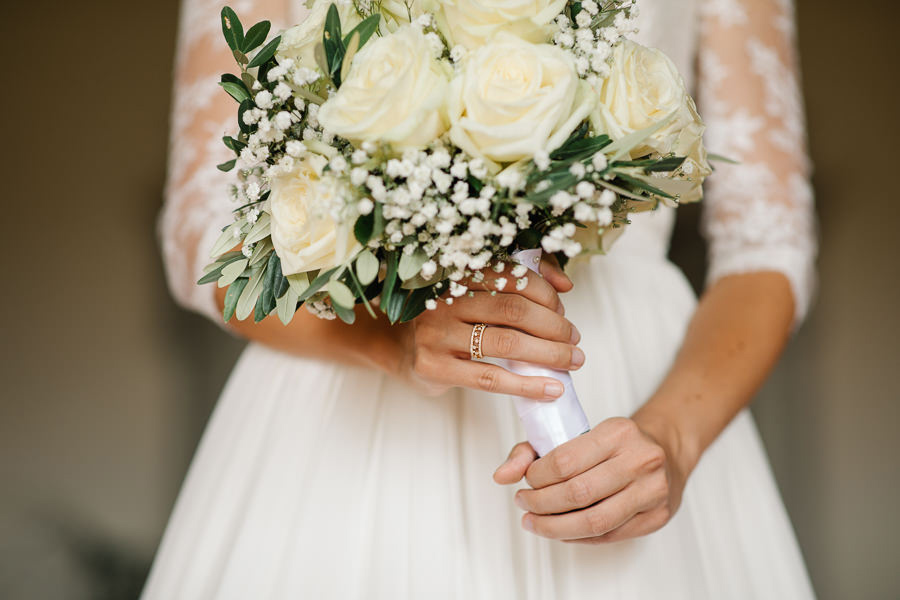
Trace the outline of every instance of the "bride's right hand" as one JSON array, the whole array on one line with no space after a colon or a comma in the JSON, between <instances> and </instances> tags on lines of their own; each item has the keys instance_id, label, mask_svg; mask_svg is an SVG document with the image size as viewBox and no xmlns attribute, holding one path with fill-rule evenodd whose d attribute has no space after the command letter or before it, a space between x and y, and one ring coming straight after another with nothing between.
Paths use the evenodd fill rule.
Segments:
<instances>
[{"instance_id":1,"label":"bride's right hand","mask_svg":"<svg viewBox=\"0 0 900 600\"><path fill-rule=\"evenodd\" d=\"M458 386L549 401L563 394L561 382L549 377L521 376L495 365L472 361L469 353L472 330L476 322L489 325L483 332L482 349L484 356L524 361L561 370L574 370L583 366L585 356L576 345L581 337L574 325L565 318L559 294L572 288L571 282L553 262L545 260L541 265L541 276L529 271L527 285L521 290L516 290L515 280L507 271L499 274L486 269L484 281L478 284L467 282L474 294L455 298L451 306L440 300L437 309L426 311L403 328L403 357L400 375L426 393L437 395L454 386ZM509 280L503 292L490 293L500 276Z\"/></svg>"}]
</instances>

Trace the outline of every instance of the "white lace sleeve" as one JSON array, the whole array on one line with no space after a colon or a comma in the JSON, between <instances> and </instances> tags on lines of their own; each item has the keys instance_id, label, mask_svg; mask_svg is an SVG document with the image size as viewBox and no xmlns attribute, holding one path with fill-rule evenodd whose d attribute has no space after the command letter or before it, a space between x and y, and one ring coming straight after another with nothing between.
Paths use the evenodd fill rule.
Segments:
<instances>
[{"instance_id":1,"label":"white lace sleeve","mask_svg":"<svg viewBox=\"0 0 900 600\"><path fill-rule=\"evenodd\" d=\"M236 128L236 105L217 84L220 74L237 69L234 60L222 36L220 10L227 3L220 0L182 0L175 70L168 172L164 206L158 224L168 282L174 298L184 306L210 316L219 324L222 320L214 299L215 285L197 286L203 267L210 262L209 252L222 227L231 221L227 189L232 177L217 170L216 165L234 157L221 142L222 135L232 134ZM229 3L247 27L262 19L272 20L272 33L280 30L287 14L287 0L233 0Z\"/></svg>"},{"instance_id":2,"label":"white lace sleeve","mask_svg":"<svg viewBox=\"0 0 900 600\"><path fill-rule=\"evenodd\" d=\"M698 60L698 99L707 127L706 145L711 151L741 161L736 165L717 163L715 172L708 181L703 228L710 245L710 283L724 275L753 271L778 271L789 279L794 295L797 324L801 321L809 305L814 279L813 266L816 248L812 190L809 181L810 167L806 150L804 114L794 44L794 21L792 0L700 0L701 30Z\"/></svg>"}]
</instances>

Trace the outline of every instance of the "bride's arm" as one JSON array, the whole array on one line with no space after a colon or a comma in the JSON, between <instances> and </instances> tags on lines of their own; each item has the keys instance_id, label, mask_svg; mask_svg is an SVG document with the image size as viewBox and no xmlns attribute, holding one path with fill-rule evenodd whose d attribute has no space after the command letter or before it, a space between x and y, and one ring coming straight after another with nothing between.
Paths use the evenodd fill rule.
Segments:
<instances>
[{"instance_id":1,"label":"bride's arm","mask_svg":"<svg viewBox=\"0 0 900 600\"><path fill-rule=\"evenodd\" d=\"M631 418L613 418L537 461L529 445L520 443L494 476L500 483L515 483L524 475L535 490L519 490L515 500L526 511L522 525L543 536L593 543L612 541L650 533L666 523L678 506L686 480L702 454L741 409L749 403L779 357L792 328L803 318L809 301L815 245L802 112L793 51L791 6L782 0L746 0L729 3L701 3L703 19L700 49L700 101L708 126L707 147L740 160L740 164L720 167L710 179L705 209L705 229L710 245L710 282L693 317L676 360L657 391Z\"/></svg>"},{"instance_id":2,"label":"bride's arm","mask_svg":"<svg viewBox=\"0 0 900 600\"><path fill-rule=\"evenodd\" d=\"M427 312L413 325L389 327L383 319L373 320L363 312L352 327L337 321L323 321L301 309L288 328L271 316L258 324L232 321L228 326L244 337L296 355L346 363L371 366L412 381L433 392L456 384L505 393L514 393L540 399L551 399L559 395L555 379L518 376L496 367L466 360L472 322L518 327L518 331L490 327L484 334L485 355L521 359L531 356L538 362L559 368L578 368L584 357L575 347L577 333L568 321L555 311L560 301L552 285L565 290L571 283L556 269L544 272L548 279L537 278L520 293L458 299L453 306ZM234 61L222 38L219 11L224 2L186 0L182 3L175 73L171 143L166 199L158 226L170 290L179 303L222 324L223 292L212 285L197 286L203 268L210 260L208 253L223 227L232 221L226 186L228 179L214 166L231 158L220 137L234 129L234 102L215 84L220 74L234 69ZM271 19L274 32L286 26L289 3L285 0L252 0L240 3L240 16L245 23Z\"/></svg>"}]
</instances>

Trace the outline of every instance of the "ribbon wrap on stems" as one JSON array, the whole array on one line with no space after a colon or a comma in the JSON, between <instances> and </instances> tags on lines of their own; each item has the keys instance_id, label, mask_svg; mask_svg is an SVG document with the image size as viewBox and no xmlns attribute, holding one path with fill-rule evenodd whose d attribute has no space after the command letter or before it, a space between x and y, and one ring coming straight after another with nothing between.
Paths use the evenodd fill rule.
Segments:
<instances>
[{"instance_id":1,"label":"ribbon wrap on stems","mask_svg":"<svg viewBox=\"0 0 900 600\"><path fill-rule=\"evenodd\" d=\"M539 456L543 456L556 447L590 430L590 424L579 401L569 372L547 368L520 361L502 360L500 364L512 372L526 376L541 376L555 378L564 385L564 394L552 402L539 401L521 397L512 396L518 414L523 424L527 439ZM521 250L512 254L513 260L538 273L543 250L539 249Z\"/></svg>"}]
</instances>

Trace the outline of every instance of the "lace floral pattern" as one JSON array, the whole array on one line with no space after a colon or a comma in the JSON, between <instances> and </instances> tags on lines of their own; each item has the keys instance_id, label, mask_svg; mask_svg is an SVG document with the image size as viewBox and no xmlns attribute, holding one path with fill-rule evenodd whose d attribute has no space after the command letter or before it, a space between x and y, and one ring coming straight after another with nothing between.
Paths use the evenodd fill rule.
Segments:
<instances>
[{"instance_id":1,"label":"lace floral pattern","mask_svg":"<svg viewBox=\"0 0 900 600\"><path fill-rule=\"evenodd\" d=\"M765 270L780 271L791 281L798 323L805 314L811 294L816 243L803 114L793 42L793 8L790 0L698 0L674 3L669 0L641 0L641 41L665 49L691 82L690 60L696 44L698 101L707 126L707 147L741 162L736 165L719 163L709 180L704 209L703 229L710 246L710 282L728 274ZM159 225L170 288L179 302L222 323L213 298L214 286L195 285L209 259L207 252L223 226L230 222L230 205L225 198L227 178L214 167L231 157L220 138L233 130L234 103L214 84L220 74L233 69L233 60L222 40L218 16L223 0L183 0L176 66L169 170L165 205ZM303 0L231 0L231 4L246 23L269 18L275 31L304 17Z\"/></svg>"},{"instance_id":2,"label":"lace floral pattern","mask_svg":"<svg viewBox=\"0 0 900 600\"><path fill-rule=\"evenodd\" d=\"M816 249L812 191L808 179L810 166L807 158L803 106L794 51L793 10L790 0L708 0L698 6L701 22L698 52L698 97L707 127L706 146L741 163L736 165L718 163L716 173L709 179L704 211L704 231L710 243L710 282L728 274L768 270L781 272L789 279L795 297L796 321L801 321L807 310L813 285L813 263Z\"/></svg>"}]
</instances>

